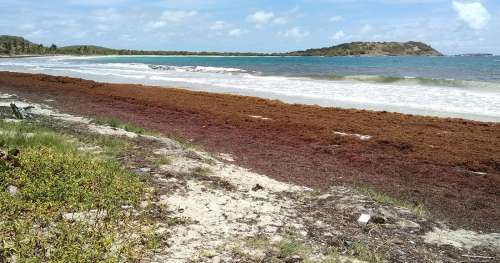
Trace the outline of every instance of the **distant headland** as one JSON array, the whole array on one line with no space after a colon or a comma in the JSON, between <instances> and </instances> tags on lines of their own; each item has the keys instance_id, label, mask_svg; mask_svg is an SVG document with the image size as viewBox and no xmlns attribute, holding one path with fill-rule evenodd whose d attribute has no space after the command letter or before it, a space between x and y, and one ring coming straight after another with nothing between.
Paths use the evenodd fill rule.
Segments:
<instances>
[{"instance_id":1,"label":"distant headland","mask_svg":"<svg viewBox=\"0 0 500 263\"><path fill-rule=\"evenodd\" d=\"M92 45L79 45L60 47L54 44L48 47L41 44L37 44L18 36L0 35L0 56L29 56L38 55L42 56L49 55L189 55L212 56L315 56L442 56L442 53L436 50L429 45L421 42L357 42L347 43L329 47L281 53L230 52L209 52L205 51L201 52L179 51L150 51L138 50L114 49Z\"/></svg>"},{"instance_id":2,"label":"distant headland","mask_svg":"<svg viewBox=\"0 0 500 263\"><path fill-rule=\"evenodd\" d=\"M310 49L303 51L290 52L289 55L306 56L440 56L444 55L430 46L430 45L420 42L408 41L410 42L356 42L341 44L336 46L316 49Z\"/></svg>"}]
</instances>

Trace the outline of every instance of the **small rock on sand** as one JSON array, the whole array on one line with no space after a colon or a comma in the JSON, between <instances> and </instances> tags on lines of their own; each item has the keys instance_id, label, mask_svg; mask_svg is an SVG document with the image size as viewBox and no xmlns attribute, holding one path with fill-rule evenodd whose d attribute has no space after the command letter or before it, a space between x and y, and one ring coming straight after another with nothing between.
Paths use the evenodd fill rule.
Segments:
<instances>
[{"instance_id":1,"label":"small rock on sand","mask_svg":"<svg viewBox=\"0 0 500 263\"><path fill-rule=\"evenodd\" d=\"M358 224L363 225L367 225L371 218L372 217L368 214L361 214L361 215L358 219L358 221L357 219Z\"/></svg>"},{"instance_id":2,"label":"small rock on sand","mask_svg":"<svg viewBox=\"0 0 500 263\"><path fill-rule=\"evenodd\" d=\"M12 185L11 185L7 187L7 191L11 196L15 196L18 192L19 191L17 187Z\"/></svg>"}]
</instances>

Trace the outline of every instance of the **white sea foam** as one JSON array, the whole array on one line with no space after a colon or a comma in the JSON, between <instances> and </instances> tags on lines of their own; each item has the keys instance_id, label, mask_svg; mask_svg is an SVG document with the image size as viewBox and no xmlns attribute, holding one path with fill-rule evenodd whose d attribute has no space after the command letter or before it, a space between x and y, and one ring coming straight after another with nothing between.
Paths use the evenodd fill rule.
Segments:
<instances>
[{"instance_id":1,"label":"white sea foam","mask_svg":"<svg viewBox=\"0 0 500 263\"><path fill-rule=\"evenodd\" d=\"M417 81L413 82L406 81L404 85L398 82L381 83L370 81L361 81L356 79L328 80L296 77L266 76L254 75L241 69L231 68L189 66L185 67L163 66L159 67L136 63L97 63L91 60L83 62L73 57L53 57L49 58L21 59L4 59L0 61L0 70L64 75L102 81L121 83L135 83L171 87L182 87L197 90L259 96L267 98L278 99L294 103L316 104L324 106L332 106L378 110L383 110L415 114L465 118L500 122L500 87L496 88L477 86L470 88L450 85L446 86L428 85L424 82Z\"/></svg>"},{"instance_id":2,"label":"white sea foam","mask_svg":"<svg viewBox=\"0 0 500 263\"><path fill-rule=\"evenodd\" d=\"M212 73L237 73L246 72L245 70L234 68L215 67L195 66L178 66L158 65L149 65L150 68L154 70L174 71L181 72L191 72Z\"/></svg>"}]
</instances>

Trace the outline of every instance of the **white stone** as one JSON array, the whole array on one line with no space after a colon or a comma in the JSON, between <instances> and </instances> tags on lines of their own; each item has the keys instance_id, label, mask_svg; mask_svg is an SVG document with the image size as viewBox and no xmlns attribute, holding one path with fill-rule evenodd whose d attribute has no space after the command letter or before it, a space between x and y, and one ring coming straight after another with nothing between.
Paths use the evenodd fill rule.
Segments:
<instances>
[{"instance_id":1,"label":"white stone","mask_svg":"<svg viewBox=\"0 0 500 263\"><path fill-rule=\"evenodd\" d=\"M15 196L18 192L19 191L17 187L12 185L11 185L7 187L7 191L10 195Z\"/></svg>"},{"instance_id":2,"label":"white stone","mask_svg":"<svg viewBox=\"0 0 500 263\"><path fill-rule=\"evenodd\" d=\"M359 139L364 141L369 140L373 137L369 135L353 134L352 134L341 132L336 131L334 134L345 137L345 136L350 137L355 137Z\"/></svg>"},{"instance_id":3,"label":"white stone","mask_svg":"<svg viewBox=\"0 0 500 263\"><path fill-rule=\"evenodd\" d=\"M84 222L91 224L95 222L96 220L104 218L108 215L106 210L101 211L95 210L91 210L87 212L66 213L62 214L63 219L67 221Z\"/></svg>"},{"instance_id":4,"label":"white stone","mask_svg":"<svg viewBox=\"0 0 500 263\"><path fill-rule=\"evenodd\" d=\"M361 214L361 215L358 219L358 221L357 219L358 224L363 225L369 224L368 223L371 218L372 217L368 214Z\"/></svg>"}]
</instances>

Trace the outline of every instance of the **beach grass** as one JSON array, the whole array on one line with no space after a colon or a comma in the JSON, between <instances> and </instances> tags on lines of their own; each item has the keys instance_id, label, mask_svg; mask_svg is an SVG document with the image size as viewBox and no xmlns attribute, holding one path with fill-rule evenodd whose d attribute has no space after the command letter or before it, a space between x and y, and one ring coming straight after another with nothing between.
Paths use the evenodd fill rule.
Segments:
<instances>
[{"instance_id":1,"label":"beach grass","mask_svg":"<svg viewBox=\"0 0 500 263\"><path fill-rule=\"evenodd\" d=\"M133 123L120 120L121 119L110 117L101 117L94 120L94 123L98 125L104 125L122 129L126 131L131 132L138 134L145 134L146 130L145 129L138 126Z\"/></svg>"},{"instance_id":2,"label":"beach grass","mask_svg":"<svg viewBox=\"0 0 500 263\"><path fill-rule=\"evenodd\" d=\"M377 190L372 187L366 186L357 186L357 190L366 195L375 202L382 204L391 205L401 207L407 209L411 211L418 216L422 217L428 214L429 212L425 205L421 202L412 202L396 198Z\"/></svg>"},{"instance_id":3,"label":"beach grass","mask_svg":"<svg viewBox=\"0 0 500 263\"><path fill-rule=\"evenodd\" d=\"M278 242L272 242L268 237L260 236L247 238L244 246L252 249L256 249L262 251L266 251L265 255L272 255L273 258L280 259L287 259L293 262L292 258L298 258L305 263L339 263L352 262L351 259L360 260L364 262L379 263L386 262L384 255L374 251L359 242L355 242L350 246L344 248L344 256L341 256L336 247L331 247L321 252L324 256L321 258L317 258L319 252L318 248L304 242L297 234L292 231L288 236L284 236L283 239ZM240 249L239 254L244 254ZM246 255L247 258L252 256L250 255Z\"/></svg>"}]
</instances>

